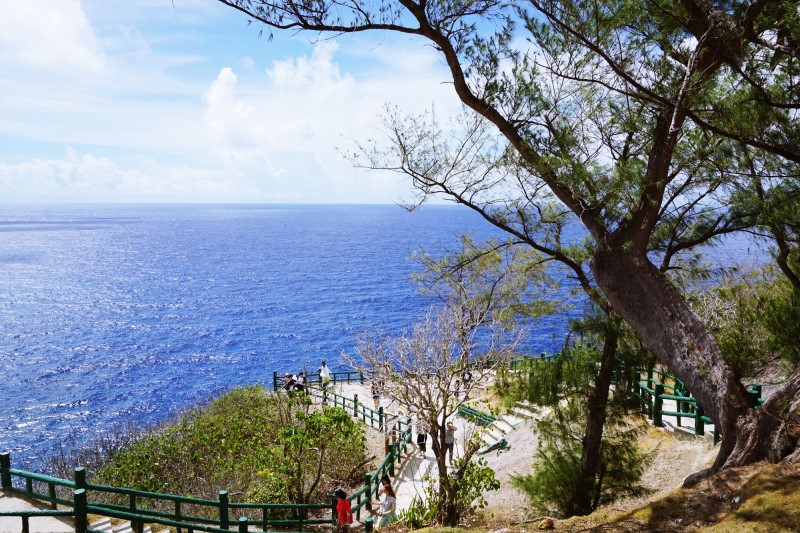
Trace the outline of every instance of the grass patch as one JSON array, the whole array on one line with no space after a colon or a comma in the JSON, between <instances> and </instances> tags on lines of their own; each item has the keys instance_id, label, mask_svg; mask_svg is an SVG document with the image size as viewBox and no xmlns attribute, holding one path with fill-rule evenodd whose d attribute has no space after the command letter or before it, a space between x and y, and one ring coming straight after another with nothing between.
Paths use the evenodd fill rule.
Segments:
<instances>
[{"instance_id":1,"label":"grass patch","mask_svg":"<svg viewBox=\"0 0 800 533\"><path fill-rule=\"evenodd\" d=\"M702 530L711 533L768 532L772 533L795 532L800 531L800 464L779 464L767 468L749 481L743 489L746 497L739 508L729 514L716 524Z\"/></svg>"}]
</instances>

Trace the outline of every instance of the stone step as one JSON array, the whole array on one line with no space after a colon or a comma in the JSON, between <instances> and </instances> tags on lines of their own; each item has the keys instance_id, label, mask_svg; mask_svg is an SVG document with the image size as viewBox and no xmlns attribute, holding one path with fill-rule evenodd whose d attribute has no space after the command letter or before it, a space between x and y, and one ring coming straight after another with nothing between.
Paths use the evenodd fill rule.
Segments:
<instances>
[{"instance_id":1,"label":"stone step","mask_svg":"<svg viewBox=\"0 0 800 533\"><path fill-rule=\"evenodd\" d=\"M496 428L492 426L485 426L484 429L484 433L496 441L502 439L505 435L505 433Z\"/></svg>"},{"instance_id":2,"label":"stone step","mask_svg":"<svg viewBox=\"0 0 800 533\"><path fill-rule=\"evenodd\" d=\"M481 440L486 446L490 446L498 442L499 439L493 437L483 432L480 436Z\"/></svg>"},{"instance_id":3,"label":"stone step","mask_svg":"<svg viewBox=\"0 0 800 533\"><path fill-rule=\"evenodd\" d=\"M133 533L134 531L130 522L125 522L113 528L113 533ZM150 526L144 526L143 533L152 533Z\"/></svg>"},{"instance_id":4,"label":"stone step","mask_svg":"<svg viewBox=\"0 0 800 533\"><path fill-rule=\"evenodd\" d=\"M502 418L502 416L494 422L492 426L503 433L506 434L513 430L514 426L510 423Z\"/></svg>"},{"instance_id":5,"label":"stone step","mask_svg":"<svg viewBox=\"0 0 800 533\"><path fill-rule=\"evenodd\" d=\"M113 529L110 518L106 517L102 518L90 524L89 528L94 530L101 531L104 533L113 533Z\"/></svg>"},{"instance_id":6,"label":"stone step","mask_svg":"<svg viewBox=\"0 0 800 533\"><path fill-rule=\"evenodd\" d=\"M532 412L536 412L540 410L540 406L538 406L526 400L518 400L516 403L517 405L522 407Z\"/></svg>"},{"instance_id":7,"label":"stone step","mask_svg":"<svg viewBox=\"0 0 800 533\"><path fill-rule=\"evenodd\" d=\"M513 428L515 428L524 423L525 419L514 415L510 413L505 414L500 416L499 420L507 424Z\"/></svg>"},{"instance_id":8,"label":"stone step","mask_svg":"<svg viewBox=\"0 0 800 533\"><path fill-rule=\"evenodd\" d=\"M522 407L518 406L513 406L511 409L511 414L524 419L530 419L539 418L536 414Z\"/></svg>"}]
</instances>

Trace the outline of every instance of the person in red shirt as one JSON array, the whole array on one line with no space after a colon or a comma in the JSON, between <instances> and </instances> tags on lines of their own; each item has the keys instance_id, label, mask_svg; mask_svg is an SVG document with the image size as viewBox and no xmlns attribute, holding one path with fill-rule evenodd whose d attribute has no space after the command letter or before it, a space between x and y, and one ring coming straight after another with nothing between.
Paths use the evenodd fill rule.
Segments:
<instances>
[{"instance_id":1,"label":"person in red shirt","mask_svg":"<svg viewBox=\"0 0 800 533\"><path fill-rule=\"evenodd\" d=\"M350 526L353 522L353 517L351 505L344 490L338 488L334 493L338 499L336 508L338 516L338 523L336 529L337 532L347 532L350 530Z\"/></svg>"}]
</instances>

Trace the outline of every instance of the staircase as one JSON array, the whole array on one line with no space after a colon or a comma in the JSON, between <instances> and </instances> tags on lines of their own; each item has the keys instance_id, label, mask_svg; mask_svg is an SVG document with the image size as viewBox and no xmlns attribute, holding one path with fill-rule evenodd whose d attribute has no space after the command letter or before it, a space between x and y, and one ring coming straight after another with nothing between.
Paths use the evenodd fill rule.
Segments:
<instances>
[{"instance_id":1,"label":"staircase","mask_svg":"<svg viewBox=\"0 0 800 533\"><path fill-rule=\"evenodd\" d=\"M110 518L104 517L90 524L89 528L92 530L104 533L133 533L131 522L124 522L117 525L113 526ZM143 527L143 533L152 533L152 529L148 526ZM169 533L169 529L163 529L158 533Z\"/></svg>"}]
</instances>

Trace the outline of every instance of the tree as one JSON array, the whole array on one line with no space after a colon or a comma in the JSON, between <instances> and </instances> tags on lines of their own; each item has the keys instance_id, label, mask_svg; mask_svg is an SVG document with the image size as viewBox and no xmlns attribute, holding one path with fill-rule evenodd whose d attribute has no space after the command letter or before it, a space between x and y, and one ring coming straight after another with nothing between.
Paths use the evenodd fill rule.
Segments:
<instances>
[{"instance_id":1,"label":"tree","mask_svg":"<svg viewBox=\"0 0 800 533\"><path fill-rule=\"evenodd\" d=\"M792 0L680 0L531 1L524 4L494 0L345 1L221 0L273 28L339 33L381 30L420 36L434 45L447 65L457 96L480 121L475 128L460 128L467 150L449 151L439 145L442 133L434 124L420 132L393 123L395 163L380 165L410 175L423 198L440 193L479 212L486 220L536 249L544 246L530 228L544 222L545 209L555 199L590 234L591 278L614 312L634 328L659 360L684 382L721 430L722 440L714 468L785 457L798 449L798 435L790 427L800 412L800 367L759 410L754 410L736 369L727 363L708 329L669 279L671 258L724 234L750 227L753 219L725 207L741 177L771 171L768 166L750 167L744 153L766 154L795 167L800 160L798 113L800 106L800 17ZM482 124L492 125L494 136L487 135ZM468 167L464 154L479 165Z\"/></svg>"},{"instance_id":2,"label":"tree","mask_svg":"<svg viewBox=\"0 0 800 533\"><path fill-rule=\"evenodd\" d=\"M584 430L580 443L576 475L578 482L568 484L570 507L564 510L570 514L589 514L596 504L595 487L602 488L601 455L612 374L617 365L617 352L619 320L611 311L608 304L590 282L585 262L586 255L580 245L562 241L565 219L554 208L548 216L548 223L540 226L548 244L547 248L533 250L518 241L492 242L478 248L470 239L462 237L462 251L436 260L424 255L422 259L427 268L418 277L429 291L438 295L453 313L461 315L458 321L461 338L488 318L512 322L516 315L535 317L555 310L556 304L547 302L547 288L556 288L543 265L553 264L575 275L581 288L595 303L597 314L592 321L603 349L597 355L595 371L583 383L586 392L583 396L585 412L581 419Z\"/></svg>"},{"instance_id":3,"label":"tree","mask_svg":"<svg viewBox=\"0 0 800 533\"><path fill-rule=\"evenodd\" d=\"M278 423L275 442L269 454L269 467L260 471L261 483L249 490L248 499L252 501L284 501L287 496L291 502L299 504L312 503L317 497L322 484L332 492L331 484L326 484L326 478L346 482L345 476L351 472L354 466L362 461L366 451L366 440L363 430L343 408L330 406L314 409L309 399L303 395L292 397L274 394L275 417Z\"/></svg>"},{"instance_id":4,"label":"tree","mask_svg":"<svg viewBox=\"0 0 800 533\"><path fill-rule=\"evenodd\" d=\"M455 312L446 307L436 312L432 312L422 321L414 326L413 331L395 338L376 337L366 334L359 338L355 357L344 356L349 365L371 375L385 384L385 396L397 405L405 415L424 421L432 435L431 448L436 459L438 478L435 493L436 521L454 527L472 502L474 492L468 488L469 483L480 482L479 492L497 487L493 476L484 472L488 467L474 464L474 459L481 445L474 431L461 431L462 453L453 462L453 469L448 468L446 454L446 422L457 414L458 406L471 397L477 384L485 381L486 376L502 359L507 358L515 343L513 339L505 341L500 327L495 329L484 351L477 354L474 336L470 336L466 348L462 343L460 320L469 313ZM460 389L455 389L455 380L460 379L468 368L472 374L472 379ZM465 349L470 356L465 360L462 356Z\"/></svg>"},{"instance_id":5,"label":"tree","mask_svg":"<svg viewBox=\"0 0 800 533\"><path fill-rule=\"evenodd\" d=\"M460 250L447 252L436 258L424 252L415 257L424 268L413 277L423 287L423 293L435 295L450 312L459 316L455 322L462 351L462 366L469 365L470 336L486 323L501 323L510 327L515 326L518 318L523 317L530 319L555 312L558 305L546 296L555 286L544 268L549 258L528 248L520 246L513 242L493 240L479 245L469 235L462 235Z\"/></svg>"}]
</instances>

